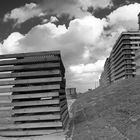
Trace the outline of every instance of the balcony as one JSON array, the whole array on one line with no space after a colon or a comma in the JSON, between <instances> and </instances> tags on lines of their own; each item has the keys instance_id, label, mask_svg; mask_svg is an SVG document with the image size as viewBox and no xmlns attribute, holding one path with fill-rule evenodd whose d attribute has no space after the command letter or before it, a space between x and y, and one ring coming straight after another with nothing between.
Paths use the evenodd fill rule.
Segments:
<instances>
[{"instance_id":1,"label":"balcony","mask_svg":"<svg viewBox=\"0 0 140 140\"><path fill-rule=\"evenodd\" d=\"M126 54L133 54L134 56L135 52L131 49L127 50L123 48L121 49L120 50L118 53L117 52L115 56L114 54L112 58L113 60L117 58L121 55Z\"/></svg>"},{"instance_id":2,"label":"balcony","mask_svg":"<svg viewBox=\"0 0 140 140\"><path fill-rule=\"evenodd\" d=\"M116 45L113 49L113 53L115 54L118 50L118 48L119 50L121 46L122 47L124 45L130 45L131 44L130 41L124 41L120 42L117 46L116 48Z\"/></svg>"},{"instance_id":3,"label":"balcony","mask_svg":"<svg viewBox=\"0 0 140 140\"><path fill-rule=\"evenodd\" d=\"M135 58L133 53L132 53L129 51L123 51L119 56L119 57L112 58L113 62L114 63L115 63L120 59L124 57L124 58L133 59Z\"/></svg>"},{"instance_id":4,"label":"balcony","mask_svg":"<svg viewBox=\"0 0 140 140\"><path fill-rule=\"evenodd\" d=\"M119 75L116 75L114 80L117 80L123 77L125 77L126 72L124 70L123 72L118 74Z\"/></svg>"},{"instance_id":5,"label":"balcony","mask_svg":"<svg viewBox=\"0 0 140 140\"><path fill-rule=\"evenodd\" d=\"M126 70L125 69L123 66L122 68L114 72L114 75L115 77Z\"/></svg>"},{"instance_id":6,"label":"balcony","mask_svg":"<svg viewBox=\"0 0 140 140\"><path fill-rule=\"evenodd\" d=\"M115 68L120 67L118 66L122 64L120 63L131 64L135 64L134 60L133 59L135 58L131 57L133 58L127 58L124 56L125 57L121 57L123 58L118 61L119 62L113 63L113 68Z\"/></svg>"}]
</instances>

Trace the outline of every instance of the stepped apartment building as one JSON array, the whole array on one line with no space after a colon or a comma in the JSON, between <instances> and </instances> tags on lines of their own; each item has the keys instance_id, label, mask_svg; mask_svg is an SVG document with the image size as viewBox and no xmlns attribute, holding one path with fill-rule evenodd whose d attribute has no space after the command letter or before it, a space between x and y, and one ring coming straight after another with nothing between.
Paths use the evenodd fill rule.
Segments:
<instances>
[{"instance_id":1,"label":"stepped apartment building","mask_svg":"<svg viewBox=\"0 0 140 140\"><path fill-rule=\"evenodd\" d=\"M100 85L105 86L106 85L110 85L111 81L111 79L110 75L111 77L110 72L111 74L110 69L110 58L107 58L104 66L104 70L101 75L100 82L99 80Z\"/></svg>"},{"instance_id":2,"label":"stepped apartment building","mask_svg":"<svg viewBox=\"0 0 140 140\"><path fill-rule=\"evenodd\" d=\"M125 78L133 77L135 76L136 66L134 61L135 59L135 53L140 47L140 31L129 31L125 32L122 32L121 34L114 45L111 52L110 56L106 61L105 65L104 66L104 70L102 74L101 73L100 81L100 85L105 86L103 85L108 85L108 83L112 83L122 79L127 79ZM109 60L111 61L108 61Z\"/></svg>"},{"instance_id":3,"label":"stepped apartment building","mask_svg":"<svg viewBox=\"0 0 140 140\"><path fill-rule=\"evenodd\" d=\"M138 51L136 53L135 58L136 70L136 75L140 75L140 49L138 49Z\"/></svg>"}]
</instances>

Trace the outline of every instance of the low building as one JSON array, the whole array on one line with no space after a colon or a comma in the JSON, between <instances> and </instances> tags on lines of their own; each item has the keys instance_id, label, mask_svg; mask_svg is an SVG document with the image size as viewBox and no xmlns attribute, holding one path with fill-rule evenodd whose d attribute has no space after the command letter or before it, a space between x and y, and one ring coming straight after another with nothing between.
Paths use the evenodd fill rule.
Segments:
<instances>
[{"instance_id":1,"label":"low building","mask_svg":"<svg viewBox=\"0 0 140 140\"><path fill-rule=\"evenodd\" d=\"M68 88L67 87L66 92L67 99L76 99L77 97L77 95L76 88Z\"/></svg>"}]
</instances>

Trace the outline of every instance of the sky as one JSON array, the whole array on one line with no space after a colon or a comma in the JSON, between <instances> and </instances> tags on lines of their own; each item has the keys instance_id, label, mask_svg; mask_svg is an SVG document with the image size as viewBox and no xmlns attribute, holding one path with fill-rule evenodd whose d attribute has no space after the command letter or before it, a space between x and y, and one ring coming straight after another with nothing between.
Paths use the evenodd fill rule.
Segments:
<instances>
[{"instance_id":1,"label":"sky","mask_svg":"<svg viewBox=\"0 0 140 140\"><path fill-rule=\"evenodd\" d=\"M42 51L60 50L62 58L66 71L66 79L67 87L76 87L78 92L83 92L89 89L93 89L97 84L104 65L105 60L109 55L112 48L116 40L121 32L129 30L138 30L138 20L137 16L140 11L140 0L1 0L0 9L0 54L19 53Z\"/></svg>"}]
</instances>

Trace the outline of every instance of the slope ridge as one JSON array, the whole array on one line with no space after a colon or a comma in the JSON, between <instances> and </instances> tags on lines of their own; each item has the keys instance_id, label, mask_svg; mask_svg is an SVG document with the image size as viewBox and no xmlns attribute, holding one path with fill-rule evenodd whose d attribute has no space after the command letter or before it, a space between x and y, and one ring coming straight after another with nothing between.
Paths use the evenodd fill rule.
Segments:
<instances>
[{"instance_id":1,"label":"slope ridge","mask_svg":"<svg viewBox=\"0 0 140 140\"><path fill-rule=\"evenodd\" d=\"M77 140L79 139L77 138L83 139L85 138L90 140L101 140L99 139L105 140L103 139L112 140L127 140L125 139L134 140L139 140L140 138L139 134L140 130L140 76L137 76L137 77L124 80L115 83L109 86L105 87L100 87L81 95L77 101L72 105L72 109L73 117L71 121L69 135L71 135L72 139Z\"/></svg>"}]
</instances>

